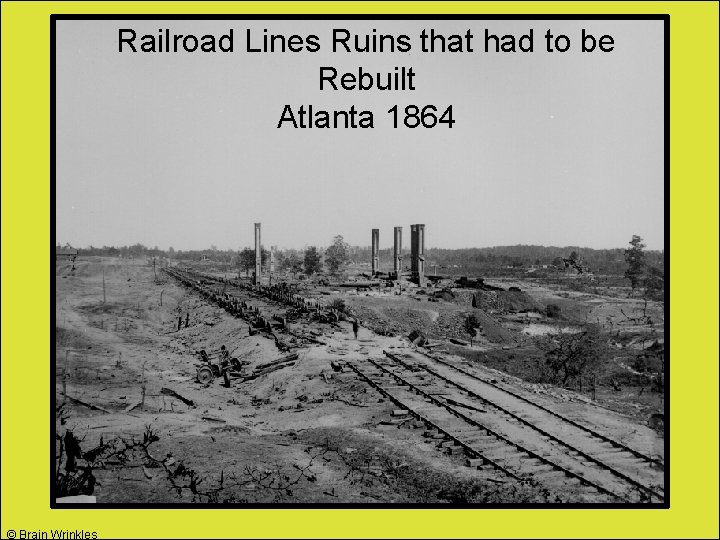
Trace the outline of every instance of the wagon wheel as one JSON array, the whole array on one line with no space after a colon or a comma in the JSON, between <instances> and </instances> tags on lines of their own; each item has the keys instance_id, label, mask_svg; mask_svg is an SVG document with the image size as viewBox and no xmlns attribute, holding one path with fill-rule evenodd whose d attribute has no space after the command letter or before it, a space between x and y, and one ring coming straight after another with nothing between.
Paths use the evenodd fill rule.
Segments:
<instances>
[{"instance_id":1,"label":"wagon wheel","mask_svg":"<svg viewBox=\"0 0 720 540\"><path fill-rule=\"evenodd\" d=\"M211 368L207 366L203 366L198 369L196 375L197 381L203 384L206 384L210 382L214 379L214 376Z\"/></svg>"},{"instance_id":2,"label":"wagon wheel","mask_svg":"<svg viewBox=\"0 0 720 540\"><path fill-rule=\"evenodd\" d=\"M231 383L229 374L228 370L224 370L223 372L223 376L224 384L226 388L230 388L231 387Z\"/></svg>"},{"instance_id":3,"label":"wagon wheel","mask_svg":"<svg viewBox=\"0 0 720 540\"><path fill-rule=\"evenodd\" d=\"M232 358L231 361L231 365L234 370L238 370L239 371L242 367L241 361L236 358Z\"/></svg>"}]
</instances>

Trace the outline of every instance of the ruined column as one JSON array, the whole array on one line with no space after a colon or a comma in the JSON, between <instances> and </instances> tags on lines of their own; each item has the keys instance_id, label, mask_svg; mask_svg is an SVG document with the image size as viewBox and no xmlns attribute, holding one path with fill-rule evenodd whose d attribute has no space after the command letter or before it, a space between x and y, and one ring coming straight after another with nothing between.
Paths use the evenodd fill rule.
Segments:
<instances>
[{"instance_id":1,"label":"ruined column","mask_svg":"<svg viewBox=\"0 0 720 540\"><path fill-rule=\"evenodd\" d=\"M261 281L262 254L261 249L261 223L255 223L255 270L254 285L260 285Z\"/></svg>"},{"instance_id":2,"label":"ruined column","mask_svg":"<svg viewBox=\"0 0 720 540\"><path fill-rule=\"evenodd\" d=\"M397 279L399 280L401 272L402 248L402 227L394 227L394 264L393 268Z\"/></svg>"},{"instance_id":3,"label":"ruined column","mask_svg":"<svg viewBox=\"0 0 720 540\"><path fill-rule=\"evenodd\" d=\"M425 285L425 224L417 224L417 241L417 273L418 285L422 287Z\"/></svg>"},{"instance_id":4,"label":"ruined column","mask_svg":"<svg viewBox=\"0 0 720 540\"><path fill-rule=\"evenodd\" d=\"M411 225L411 279L416 281L417 277L417 225Z\"/></svg>"},{"instance_id":5,"label":"ruined column","mask_svg":"<svg viewBox=\"0 0 720 540\"><path fill-rule=\"evenodd\" d=\"M374 276L379 272L379 229L372 229L372 248L371 246L372 262L371 275Z\"/></svg>"}]
</instances>

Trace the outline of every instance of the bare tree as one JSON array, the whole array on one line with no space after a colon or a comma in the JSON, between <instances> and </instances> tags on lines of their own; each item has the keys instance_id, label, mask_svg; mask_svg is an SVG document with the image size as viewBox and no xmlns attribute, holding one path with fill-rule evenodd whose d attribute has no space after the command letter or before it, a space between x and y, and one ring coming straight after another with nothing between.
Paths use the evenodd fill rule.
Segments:
<instances>
[{"instance_id":1,"label":"bare tree","mask_svg":"<svg viewBox=\"0 0 720 540\"><path fill-rule=\"evenodd\" d=\"M604 336L599 325L589 324L577 333L561 332L550 335L540 342L540 347L545 353L545 362L553 377L555 382L565 386L572 382L578 382L582 388L582 377L590 373L597 373L605 364L609 357L609 350L606 336Z\"/></svg>"}]
</instances>

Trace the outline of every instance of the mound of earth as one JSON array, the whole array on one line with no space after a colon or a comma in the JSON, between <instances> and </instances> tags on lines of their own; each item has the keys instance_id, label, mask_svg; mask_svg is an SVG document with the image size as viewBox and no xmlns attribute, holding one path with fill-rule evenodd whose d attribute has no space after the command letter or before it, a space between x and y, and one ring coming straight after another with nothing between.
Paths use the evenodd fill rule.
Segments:
<instances>
[{"instance_id":1,"label":"mound of earth","mask_svg":"<svg viewBox=\"0 0 720 540\"><path fill-rule=\"evenodd\" d=\"M542 311L542 307L528 294L522 291L476 291L472 292L464 291L460 293L456 291L456 297L464 303L469 304L479 309L487 311L513 312L524 311Z\"/></svg>"},{"instance_id":2,"label":"mound of earth","mask_svg":"<svg viewBox=\"0 0 720 540\"><path fill-rule=\"evenodd\" d=\"M412 330L417 330L425 334L432 323L433 314L423 310L412 310L404 308L382 307L376 307L364 304L352 306L351 313L360 319L362 325L369 328L380 335L408 335Z\"/></svg>"},{"instance_id":3,"label":"mound of earth","mask_svg":"<svg viewBox=\"0 0 720 540\"><path fill-rule=\"evenodd\" d=\"M480 309L476 309L471 312L480 324L477 332L479 337L484 337L487 341L495 343L509 343L515 341L511 332L503 327L500 323L484 311ZM465 320L469 313L457 311L442 313L437 322L438 332L442 337L466 340L470 337L464 330Z\"/></svg>"},{"instance_id":4,"label":"mound of earth","mask_svg":"<svg viewBox=\"0 0 720 540\"><path fill-rule=\"evenodd\" d=\"M449 289L442 289L442 290L435 292L433 295L434 298L450 302L455 300L455 294Z\"/></svg>"},{"instance_id":5,"label":"mound of earth","mask_svg":"<svg viewBox=\"0 0 720 540\"><path fill-rule=\"evenodd\" d=\"M439 304L394 301L394 305L377 298L376 302L362 301L351 301L351 313L360 318L363 325L382 335L408 336L414 330L433 340L446 340L452 338L465 340L469 337L464 328L465 319L471 312L465 309L457 309L457 305L453 303L446 307ZM491 342L502 343L514 341L511 332L502 327L501 324L483 310L477 309L472 311L480 324L478 334Z\"/></svg>"}]
</instances>

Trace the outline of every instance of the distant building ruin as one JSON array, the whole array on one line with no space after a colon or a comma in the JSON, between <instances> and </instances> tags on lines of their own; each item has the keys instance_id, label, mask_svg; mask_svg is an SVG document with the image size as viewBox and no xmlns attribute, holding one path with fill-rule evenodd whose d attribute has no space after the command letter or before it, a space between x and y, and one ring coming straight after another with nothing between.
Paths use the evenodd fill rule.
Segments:
<instances>
[{"instance_id":1,"label":"distant building ruin","mask_svg":"<svg viewBox=\"0 0 720 540\"><path fill-rule=\"evenodd\" d=\"M418 286L425 286L426 282L425 271L425 224L415 224L411 226L411 280L418 284ZM402 226L394 226L393 245L393 269L390 277L396 279L400 279L402 272ZM371 275L374 276L379 273L379 229L372 229L371 262Z\"/></svg>"},{"instance_id":2,"label":"distant building ruin","mask_svg":"<svg viewBox=\"0 0 720 540\"><path fill-rule=\"evenodd\" d=\"M56 256L56 260L70 260L74 261L77 257L79 253L78 249L66 247L64 248L57 246L55 254Z\"/></svg>"}]
</instances>

